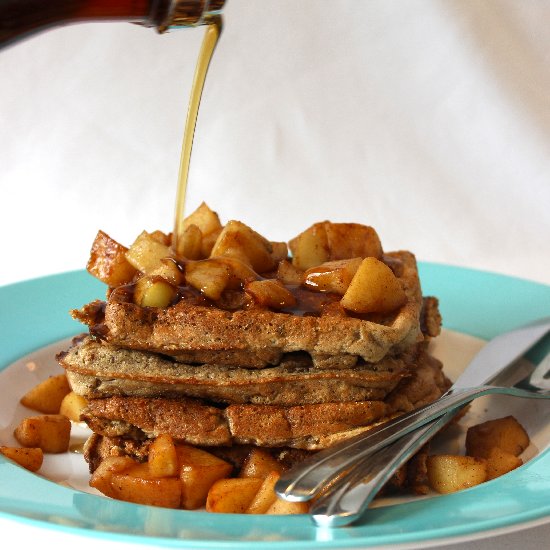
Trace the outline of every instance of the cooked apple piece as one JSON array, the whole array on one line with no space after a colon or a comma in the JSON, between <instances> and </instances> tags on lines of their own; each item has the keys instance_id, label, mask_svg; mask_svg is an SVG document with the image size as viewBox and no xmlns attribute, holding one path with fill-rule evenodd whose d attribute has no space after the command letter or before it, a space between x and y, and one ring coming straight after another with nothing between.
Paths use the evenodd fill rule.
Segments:
<instances>
[{"instance_id":1,"label":"cooked apple piece","mask_svg":"<svg viewBox=\"0 0 550 550\"><path fill-rule=\"evenodd\" d=\"M125 471L138 464L136 461L127 456L110 456L103 459L93 473L88 484L92 487L98 490L105 495L115 499L115 493L111 486L111 479L113 474Z\"/></svg>"},{"instance_id":2,"label":"cooked apple piece","mask_svg":"<svg viewBox=\"0 0 550 550\"><path fill-rule=\"evenodd\" d=\"M202 449L186 445L177 445L176 447L182 487L182 507L189 510L199 508L205 505L208 493L213 484L217 481L230 475L233 469L231 464Z\"/></svg>"},{"instance_id":3,"label":"cooked apple piece","mask_svg":"<svg viewBox=\"0 0 550 550\"><path fill-rule=\"evenodd\" d=\"M280 477L280 473L277 471L273 471L266 476L262 484L246 510L246 514L265 514L268 510L278 498L275 489L275 485Z\"/></svg>"},{"instance_id":4,"label":"cooked apple piece","mask_svg":"<svg viewBox=\"0 0 550 550\"><path fill-rule=\"evenodd\" d=\"M126 258L131 265L137 270L146 275L151 275L157 269L161 267L163 259L174 257L170 247L160 242L144 230L137 238L126 253Z\"/></svg>"},{"instance_id":5,"label":"cooked apple piece","mask_svg":"<svg viewBox=\"0 0 550 550\"><path fill-rule=\"evenodd\" d=\"M273 456L263 449L255 447L250 452L245 459L242 465L239 473L239 477L251 477L264 479L273 472L281 473L283 470L283 466Z\"/></svg>"},{"instance_id":6,"label":"cooked apple piece","mask_svg":"<svg viewBox=\"0 0 550 550\"><path fill-rule=\"evenodd\" d=\"M212 300L218 300L223 292L227 287L229 283L231 275L230 268L226 264L215 259L207 259L194 262L189 262L186 264L185 277L187 284L199 290L203 295Z\"/></svg>"},{"instance_id":7,"label":"cooked apple piece","mask_svg":"<svg viewBox=\"0 0 550 550\"><path fill-rule=\"evenodd\" d=\"M59 414L66 416L70 420L74 422L80 422L80 417L81 411L87 406L87 402L86 398L72 391L63 398L59 410Z\"/></svg>"},{"instance_id":8,"label":"cooked apple piece","mask_svg":"<svg viewBox=\"0 0 550 550\"><path fill-rule=\"evenodd\" d=\"M257 273L261 273L269 271L275 268L276 263L272 256L273 249L271 243L255 231L243 223L238 221L232 220L226 224L215 243L211 253L211 257L220 256L226 256L236 258L250 265Z\"/></svg>"},{"instance_id":9,"label":"cooked apple piece","mask_svg":"<svg viewBox=\"0 0 550 550\"><path fill-rule=\"evenodd\" d=\"M71 424L68 418L59 414L54 414L24 418L14 431L14 436L21 445L25 447L36 447L40 448L46 453L59 453L66 452L69 447Z\"/></svg>"},{"instance_id":10,"label":"cooked apple piece","mask_svg":"<svg viewBox=\"0 0 550 550\"><path fill-rule=\"evenodd\" d=\"M330 253L325 225L326 222L321 222L313 225L300 234L289 242L289 247L292 254L292 262L295 267L303 271L329 261L330 257Z\"/></svg>"},{"instance_id":11,"label":"cooked apple piece","mask_svg":"<svg viewBox=\"0 0 550 550\"><path fill-rule=\"evenodd\" d=\"M305 270L322 264L328 261L348 259L359 257L363 258L370 257L381 258L383 252L379 237L372 227L354 223L334 223L327 221L314 224L289 242L289 246L293 256L293 264L300 269Z\"/></svg>"},{"instance_id":12,"label":"cooked apple piece","mask_svg":"<svg viewBox=\"0 0 550 550\"><path fill-rule=\"evenodd\" d=\"M450 455L432 455L427 458L427 474L430 485L436 491L443 494L451 493L477 485L487 480L487 462L485 459L468 456Z\"/></svg>"},{"instance_id":13,"label":"cooked apple piece","mask_svg":"<svg viewBox=\"0 0 550 550\"><path fill-rule=\"evenodd\" d=\"M126 284L131 282L136 273L136 269L130 264L126 258L126 253L128 249L113 239L103 231L99 231L96 236L91 248L90 257L87 264L87 269L89 273L104 283L111 287L115 287Z\"/></svg>"},{"instance_id":14,"label":"cooked apple piece","mask_svg":"<svg viewBox=\"0 0 550 550\"><path fill-rule=\"evenodd\" d=\"M513 454L496 447L493 447L490 451L487 458L487 481L501 476L515 469L523 464L523 460Z\"/></svg>"},{"instance_id":15,"label":"cooked apple piece","mask_svg":"<svg viewBox=\"0 0 550 550\"><path fill-rule=\"evenodd\" d=\"M303 280L304 272L287 260L286 259L279 262L276 275L277 279L281 281L284 285L300 285Z\"/></svg>"},{"instance_id":16,"label":"cooked apple piece","mask_svg":"<svg viewBox=\"0 0 550 550\"><path fill-rule=\"evenodd\" d=\"M160 434L153 442L150 446L148 456L149 469L152 476L161 478L164 477L175 477L179 475L179 470L178 459L173 439L169 434Z\"/></svg>"},{"instance_id":17,"label":"cooked apple piece","mask_svg":"<svg viewBox=\"0 0 550 550\"><path fill-rule=\"evenodd\" d=\"M229 279L226 288L233 289L243 288L244 283L258 279L259 275L252 269L248 263L245 263L237 258L219 256L210 258L225 265L229 268Z\"/></svg>"},{"instance_id":18,"label":"cooked apple piece","mask_svg":"<svg viewBox=\"0 0 550 550\"><path fill-rule=\"evenodd\" d=\"M325 222L325 227L327 238L328 248L330 252L330 260L338 260L342 259L374 257L378 259L382 257L382 248L380 240L376 231L372 227L354 223L337 223Z\"/></svg>"},{"instance_id":19,"label":"cooked apple piece","mask_svg":"<svg viewBox=\"0 0 550 550\"><path fill-rule=\"evenodd\" d=\"M512 416L502 418L488 421L469 428L466 437L466 451L468 455L485 458L489 456L492 448L496 447L513 455L517 456L523 452L528 446L530 441L527 433L518 421Z\"/></svg>"},{"instance_id":20,"label":"cooked apple piece","mask_svg":"<svg viewBox=\"0 0 550 550\"><path fill-rule=\"evenodd\" d=\"M161 244L168 246L170 246L171 242L171 235L169 235L160 230L156 230L154 231L149 233L149 236L154 240Z\"/></svg>"},{"instance_id":21,"label":"cooked apple piece","mask_svg":"<svg viewBox=\"0 0 550 550\"><path fill-rule=\"evenodd\" d=\"M330 292L342 295L345 294L354 276L362 262L362 258L359 258L331 261L309 269L304 273L303 284L307 289L323 292Z\"/></svg>"},{"instance_id":22,"label":"cooked apple piece","mask_svg":"<svg viewBox=\"0 0 550 550\"><path fill-rule=\"evenodd\" d=\"M373 257L368 257L362 261L341 301L344 308L360 313L388 313L393 311L404 304L407 298L400 282L387 265Z\"/></svg>"},{"instance_id":23,"label":"cooked apple piece","mask_svg":"<svg viewBox=\"0 0 550 550\"><path fill-rule=\"evenodd\" d=\"M203 258L207 258L211 256L213 248L219 236L222 231L222 228L220 228L207 235L203 235L202 239L201 256Z\"/></svg>"},{"instance_id":24,"label":"cooked apple piece","mask_svg":"<svg viewBox=\"0 0 550 550\"><path fill-rule=\"evenodd\" d=\"M148 462L134 465L122 472L112 474L110 484L113 497L117 499L135 503L168 508L179 508L181 500L181 484L179 478L175 477L155 477L151 472Z\"/></svg>"},{"instance_id":25,"label":"cooked apple piece","mask_svg":"<svg viewBox=\"0 0 550 550\"><path fill-rule=\"evenodd\" d=\"M217 231L221 230L222 226L218 214L210 209L203 201L197 209L183 220L182 225L182 230L184 231L193 224L200 229L202 235L207 236Z\"/></svg>"},{"instance_id":26,"label":"cooked apple piece","mask_svg":"<svg viewBox=\"0 0 550 550\"><path fill-rule=\"evenodd\" d=\"M244 513L252 501L264 481L256 478L230 478L228 479L221 479L215 482L208 493L206 504L206 510L210 512L225 513Z\"/></svg>"},{"instance_id":27,"label":"cooked apple piece","mask_svg":"<svg viewBox=\"0 0 550 550\"><path fill-rule=\"evenodd\" d=\"M4 446L0 446L0 454L1 454L28 470L34 472L38 471L42 465L43 461L43 451L39 448L23 448Z\"/></svg>"},{"instance_id":28,"label":"cooked apple piece","mask_svg":"<svg viewBox=\"0 0 550 550\"><path fill-rule=\"evenodd\" d=\"M177 241L177 248L176 252L177 256L192 260L196 260L203 259L202 250L203 236L201 231L197 225L193 224L187 226Z\"/></svg>"},{"instance_id":29,"label":"cooked apple piece","mask_svg":"<svg viewBox=\"0 0 550 550\"><path fill-rule=\"evenodd\" d=\"M245 284L245 291L253 298L254 302L261 306L279 310L292 307L296 305L296 299L291 292L287 289L277 280L266 280L254 281Z\"/></svg>"},{"instance_id":30,"label":"cooked apple piece","mask_svg":"<svg viewBox=\"0 0 550 550\"><path fill-rule=\"evenodd\" d=\"M285 242L281 242L271 241L272 253L272 258L276 264L288 258L288 247Z\"/></svg>"},{"instance_id":31,"label":"cooked apple piece","mask_svg":"<svg viewBox=\"0 0 550 550\"><path fill-rule=\"evenodd\" d=\"M20 400L21 404L31 409L48 414L54 414L58 413L62 402L64 398L71 390L65 374L59 374L61 375L51 376L46 379L35 386L24 395Z\"/></svg>"},{"instance_id":32,"label":"cooked apple piece","mask_svg":"<svg viewBox=\"0 0 550 550\"><path fill-rule=\"evenodd\" d=\"M309 504L306 502L293 502L287 501L277 497L271 506L270 506L265 513L268 515L286 515L305 514L309 512Z\"/></svg>"},{"instance_id":33,"label":"cooked apple piece","mask_svg":"<svg viewBox=\"0 0 550 550\"><path fill-rule=\"evenodd\" d=\"M175 298L177 293L176 288L166 281L157 277L143 276L136 283L134 290L133 300L135 304L144 307L152 307L165 308L170 305Z\"/></svg>"},{"instance_id":34,"label":"cooked apple piece","mask_svg":"<svg viewBox=\"0 0 550 550\"><path fill-rule=\"evenodd\" d=\"M175 287L179 286L183 281L183 274L177 264L173 259L169 258L161 259L160 265L149 274L151 278L158 278L163 279L171 285Z\"/></svg>"}]
</instances>

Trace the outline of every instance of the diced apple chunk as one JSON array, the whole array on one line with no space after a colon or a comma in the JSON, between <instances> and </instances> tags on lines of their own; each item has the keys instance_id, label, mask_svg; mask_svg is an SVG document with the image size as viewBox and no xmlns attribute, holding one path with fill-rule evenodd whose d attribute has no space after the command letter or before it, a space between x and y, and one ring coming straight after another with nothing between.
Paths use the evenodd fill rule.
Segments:
<instances>
[{"instance_id":1,"label":"diced apple chunk","mask_svg":"<svg viewBox=\"0 0 550 550\"><path fill-rule=\"evenodd\" d=\"M170 247L160 242L144 230L137 238L126 253L126 258L131 265L137 270L146 275L151 275L157 269L162 266L162 259L173 257L173 253Z\"/></svg>"},{"instance_id":2,"label":"diced apple chunk","mask_svg":"<svg viewBox=\"0 0 550 550\"><path fill-rule=\"evenodd\" d=\"M64 398L59 409L59 414L66 416L70 420L74 422L80 422L80 417L81 411L87 406L87 402L86 398L71 391Z\"/></svg>"},{"instance_id":3,"label":"diced apple chunk","mask_svg":"<svg viewBox=\"0 0 550 550\"><path fill-rule=\"evenodd\" d=\"M150 277L163 279L164 280L173 286L176 287L182 283L183 279L183 275L175 261L169 258L161 259L160 265L149 274Z\"/></svg>"},{"instance_id":4,"label":"diced apple chunk","mask_svg":"<svg viewBox=\"0 0 550 550\"><path fill-rule=\"evenodd\" d=\"M294 266L303 271L326 262L330 260L330 253L324 221L313 225L293 239L289 243L289 247L292 254L292 262Z\"/></svg>"},{"instance_id":5,"label":"diced apple chunk","mask_svg":"<svg viewBox=\"0 0 550 550\"><path fill-rule=\"evenodd\" d=\"M43 451L39 448L20 448L16 447L0 446L0 454L3 454L7 458L12 460L29 471L35 472L39 470L43 462Z\"/></svg>"},{"instance_id":6,"label":"diced apple chunk","mask_svg":"<svg viewBox=\"0 0 550 550\"><path fill-rule=\"evenodd\" d=\"M135 267L130 264L126 258L126 253L128 249L110 237L102 231L99 231L96 236L91 248L90 257L87 264L87 268L88 272L101 281L111 287L116 287L131 282L136 273Z\"/></svg>"},{"instance_id":7,"label":"diced apple chunk","mask_svg":"<svg viewBox=\"0 0 550 550\"><path fill-rule=\"evenodd\" d=\"M194 224L201 232L203 236L206 236L221 229L222 227L218 214L210 209L203 201L197 209L183 220L182 225L182 229L185 230Z\"/></svg>"},{"instance_id":8,"label":"diced apple chunk","mask_svg":"<svg viewBox=\"0 0 550 550\"><path fill-rule=\"evenodd\" d=\"M66 417L59 414L47 415L26 418L15 428L14 435L18 442L25 447L36 447L40 448L46 453L59 453L66 452L69 446L71 426L70 420Z\"/></svg>"},{"instance_id":9,"label":"diced apple chunk","mask_svg":"<svg viewBox=\"0 0 550 550\"><path fill-rule=\"evenodd\" d=\"M203 295L212 300L218 300L223 292L227 287L230 281L231 273L230 268L226 264L215 259L207 259L194 262L189 262L186 264L185 277L187 284L200 291Z\"/></svg>"},{"instance_id":10,"label":"diced apple chunk","mask_svg":"<svg viewBox=\"0 0 550 550\"><path fill-rule=\"evenodd\" d=\"M382 248L380 240L376 231L372 227L355 223L336 223L326 222L325 227L330 255L330 260L348 259L358 257L374 257L378 259L382 257Z\"/></svg>"},{"instance_id":11,"label":"diced apple chunk","mask_svg":"<svg viewBox=\"0 0 550 550\"><path fill-rule=\"evenodd\" d=\"M334 223L327 221L314 224L289 242L289 246L292 253L294 265L304 271L329 261L347 259L373 257L380 259L383 251L378 235L372 227L354 223Z\"/></svg>"},{"instance_id":12,"label":"diced apple chunk","mask_svg":"<svg viewBox=\"0 0 550 550\"><path fill-rule=\"evenodd\" d=\"M239 473L239 477L251 477L264 479L273 472L281 473L283 470L283 466L269 453L263 449L255 447L250 452L245 459Z\"/></svg>"},{"instance_id":13,"label":"diced apple chunk","mask_svg":"<svg viewBox=\"0 0 550 550\"><path fill-rule=\"evenodd\" d=\"M232 289L240 288L247 282L253 281L259 278L259 275L252 269L248 263L246 263L236 258L220 256L216 257L212 257L211 260L221 263L229 268L229 279L227 284L227 288Z\"/></svg>"},{"instance_id":14,"label":"diced apple chunk","mask_svg":"<svg viewBox=\"0 0 550 550\"><path fill-rule=\"evenodd\" d=\"M296 299L291 292L287 289L277 280L262 280L258 281L253 281L245 285L245 291L252 296L254 302L261 306L279 310L292 307L296 305Z\"/></svg>"},{"instance_id":15,"label":"diced apple chunk","mask_svg":"<svg viewBox=\"0 0 550 550\"><path fill-rule=\"evenodd\" d=\"M247 509L263 482L263 480L255 478L231 478L229 479L220 479L213 484L208 494L206 505L206 510L210 512L225 513L244 513Z\"/></svg>"},{"instance_id":16,"label":"diced apple chunk","mask_svg":"<svg viewBox=\"0 0 550 550\"><path fill-rule=\"evenodd\" d=\"M496 447L516 456L522 453L528 446L530 441L527 433L514 416L507 416L507 417L491 420L485 422L469 428L466 437L466 451L468 455L485 458L489 456L492 448Z\"/></svg>"},{"instance_id":17,"label":"diced apple chunk","mask_svg":"<svg viewBox=\"0 0 550 550\"><path fill-rule=\"evenodd\" d=\"M523 460L513 454L496 447L493 447L489 453L487 459L487 481L503 475L517 468L523 464Z\"/></svg>"},{"instance_id":18,"label":"diced apple chunk","mask_svg":"<svg viewBox=\"0 0 550 550\"><path fill-rule=\"evenodd\" d=\"M62 402L64 398L71 390L65 374L51 376L39 383L30 390L20 399L20 403L27 407L40 412L48 414L54 414L58 413Z\"/></svg>"},{"instance_id":19,"label":"diced apple chunk","mask_svg":"<svg viewBox=\"0 0 550 550\"><path fill-rule=\"evenodd\" d=\"M266 476L262 484L246 510L246 513L251 514L265 514L268 510L278 498L275 489L275 485L280 477L280 473L277 471L273 471Z\"/></svg>"},{"instance_id":20,"label":"diced apple chunk","mask_svg":"<svg viewBox=\"0 0 550 550\"><path fill-rule=\"evenodd\" d=\"M368 257L362 261L341 301L344 308L359 313L388 313L395 310L406 302L407 298L400 282L387 265L373 257Z\"/></svg>"},{"instance_id":21,"label":"diced apple chunk","mask_svg":"<svg viewBox=\"0 0 550 550\"><path fill-rule=\"evenodd\" d=\"M271 241L272 253L272 257L275 263L282 261L287 259L288 255L288 245L284 242L279 242Z\"/></svg>"},{"instance_id":22,"label":"diced apple chunk","mask_svg":"<svg viewBox=\"0 0 550 550\"><path fill-rule=\"evenodd\" d=\"M293 502L287 501L277 497L271 506L267 510L265 513L268 515L286 515L305 514L309 512L309 504L306 502Z\"/></svg>"},{"instance_id":23,"label":"diced apple chunk","mask_svg":"<svg viewBox=\"0 0 550 550\"><path fill-rule=\"evenodd\" d=\"M178 459L175 446L172 437L168 434L161 434L154 440L149 449L148 458L149 467L151 475L155 477L176 477L179 473Z\"/></svg>"},{"instance_id":24,"label":"diced apple chunk","mask_svg":"<svg viewBox=\"0 0 550 550\"><path fill-rule=\"evenodd\" d=\"M182 487L182 507L185 509L196 509L205 505L208 493L213 484L220 479L225 478L231 474L233 467L231 464L201 449L186 445L177 445L176 447Z\"/></svg>"},{"instance_id":25,"label":"diced apple chunk","mask_svg":"<svg viewBox=\"0 0 550 550\"><path fill-rule=\"evenodd\" d=\"M179 237L177 243L177 248L176 252L177 256L192 260L198 260L203 258L202 251L203 236L201 231L197 225L192 224L187 227Z\"/></svg>"},{"instance_id":26,"label":"diced apple chunk","mask_svg":"<svg viewBox=\"0 0 550 550\"><path fill-rule=\"evenodd\" d=\"M110 456L103 459L93 473L88 484L92 487L98 490L105 495L115 499L115 493L112 489L111 484L111 478L114 473L120 473L126 471L137 464L137 462L126 456Z\"/></svg>"},{"instance_id":27,"label":"diced apple chunk","mask_svg":"<svg viewBox=\"0 0 550 550\"><path fill-rule=\"evenodd\" d=\"M305 272L303 283L305 287L311 290L322 292L330 292L342 295L345 294L354 276L362 262L361 258L350 259L331 261L309 269Z\"/></svg>"},{"instance_id":28,"label":"diced apple chunk","mask_svg":"<svg viewBox=\"0 0 550 550\"><path fill-rule=\"evenodd\" d=\"M207 258L211 256L213 248L220 234L221 234L222 228L220 228L207 235L202 235L201 258Z\"/></svg>"},{"instance_id":29,"label":"diced apple chunk","mask_svg":"<svg viewBox=\"0 0 550 550\"><path fill-rule=\"evenodd\" d=\"M169 283L162 279L154 277L144 276L137 281L134 290L134 294L133 301L138 305L144 307L152 307L165 308L172 303L178 291Z\"/></svg>"},{"instance_id":30,"label":"diced apple chunk","mask_svg":"<svg viewBox=\"0 0 550 550\"><path fill-rule=\"evenodd\" d=\"M303 282L304 272L287 260L283 260L278 264L277 275L277 279L281 281L284 285L299 285Z\"/></svg>"},{"instance_id":31,"label":"diced apple chunk","mask_svg":"<svg viewBox=\"0 0 550 550\"><path fill-rule=\"evenodd\" d=\"M487 478L487 464L486 460L469 456L449 455L433 455L428 457L427 462L427 474L429 482L432 488L440 493L446 494L469 488L484 482Z\"/></svg>"},{"instance_id":32,"label":"diced apple chunk","mask_svg":"<svg viewBox=\"0 0 550 550\"><path fill-rule=\"evenodd\" d=\"M258 273L262 273L272 270L277 265L272 255L273 250L270 242L255 231L243 223L238 221L232 220L226 224L215 243L211 253L211 257L220 256L226 256L236 258L248 264Z\"/></svg>"},{"instance_id":33,"label":"diced apple chunk","mask_svg":"<svg viewBox=\"0 0 550 550\"><path fill-rule=\"evenodd\" d=\"M120 473L112 473L110 484L113 498L135 503L170 508L179 508L181 500L181 484L179 478L175 477L156 477L152 474L148 462L135 465Z\"/></svg>"},{"instance_id":34,"label":"diced apple chunk","mask_svg":"<svg viewBox=\"0 0 550 550\"><path fill-rule=\"evenodd\" d=\"M171 235L167 234L160 230L155 230L149 233L150 238L156 241L161 244L168 246L170 246L171 242Z\"/></svg>"},{"instance_id":35,"label":"diced apple chunk","mask_svg":"<svg viewBox=\"0 0 550 550\"><path fill-rule=\"evenodd\" d=\"M176 237L174 241L177 256L193 260L200 260L208 257L216 239L222 228L218 214L212 210L203 202L195 211L181 221L180 226L176 229L177 233Z\"/></svg>"}]
</instances>

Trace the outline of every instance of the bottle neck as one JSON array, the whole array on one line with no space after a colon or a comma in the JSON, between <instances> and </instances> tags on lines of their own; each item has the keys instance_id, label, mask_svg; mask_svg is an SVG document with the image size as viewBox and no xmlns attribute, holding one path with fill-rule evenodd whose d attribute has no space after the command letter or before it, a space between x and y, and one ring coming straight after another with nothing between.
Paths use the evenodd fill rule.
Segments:
<instances>
[{"instance_id":1,"label":"bottle neck","mask_svg":"<svg viewBox=\"0 0 550 550\"><path fill-rule=\"evenodd\" d=\"M159 32L163 32L171 28L195 26L209 24L221 13L225 0L172 0L169 6L163 21L156 25Z\"/></svg>"}]
</instances>

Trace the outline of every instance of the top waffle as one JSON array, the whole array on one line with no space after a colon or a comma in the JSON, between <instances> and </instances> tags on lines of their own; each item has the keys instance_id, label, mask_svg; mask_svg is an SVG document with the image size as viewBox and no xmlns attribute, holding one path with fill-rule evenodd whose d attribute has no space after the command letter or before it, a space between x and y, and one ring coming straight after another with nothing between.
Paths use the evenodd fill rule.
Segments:
<instances>
[{"instance_id":1,"label":"top waffle","mask_svg":"<svg viewBox=\"0 0 550 550\"><path fill-rule=\"evenodd\" d=\"M158 232L141 234L129 250L100 231L94 243L88 270L110 286L107 303L95 302L73 312L73 316L91 327L91 333L116 346L164 354L184 363L203 363L254 368L278 365L295 352L308 352L316 368L351 368L359 362L376 363L387 355L396 355L423 339L420 327L422 297L414 255L404 251L384 254L377 235L372 228L356 224L317 223L290 242L291 260L286 244L268 241L240 222L229 222L223 228L209 207L202 206L187 219L186 232L174 244L171 237Z\"/></svg>"}]
</instances>

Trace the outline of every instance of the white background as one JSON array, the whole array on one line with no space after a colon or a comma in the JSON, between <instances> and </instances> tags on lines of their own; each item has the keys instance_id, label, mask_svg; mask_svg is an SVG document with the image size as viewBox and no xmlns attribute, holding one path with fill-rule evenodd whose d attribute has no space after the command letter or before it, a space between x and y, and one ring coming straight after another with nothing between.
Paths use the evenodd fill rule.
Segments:
<instances>
[{"instance_id":1,"label":"white background","mask_svg":"<svg viewBox=\"0 0 550 550\"><path fill-rule=\"evenodd\" d=\"M419 259L494 271L550 284L550 3L534 0L316 0L227 0L225 28L208 77L197 128L186 209L189 214L203 199L225 220L240 219L273 240L287 240L317 220L352 221L374 225L386 250L405 248L414 251ZM79 24L48 32L0 52L0 284L84 267L95 232L100 228L127 246L142 229L171 231L179 154L189 90L203 29L190 29L159 37L154 31L129 24ZM545 528L520 536L522 548L541 547L550 534ZM479 544L482 549L507 547L502 538Z\"/></svg>"},{"instance_id":2,"label":"white background","mask_svg":"<svg viewBox=\"0 0 550 550\"><path fill-rule=\"evenodd\" d=\"M367 223L377 228L386 250L404 248L414 251L419 259L490 270L550 283L550 31L550 4L541 1L393 0L288 0L228 1L225 12L225 29L208 78L198 123L189 184L188 213L204 199L225 220L238 218L274 240L287 240L312 223L324 219ZM189 89L203 29L190 29L159 37L153 30L121 23L75 25L40 35L0 53L0 102L1 236L0 284L83 267L98 227L128 246L142 229L171 229L179 155Z\"/></svg>"}]
</instances>

